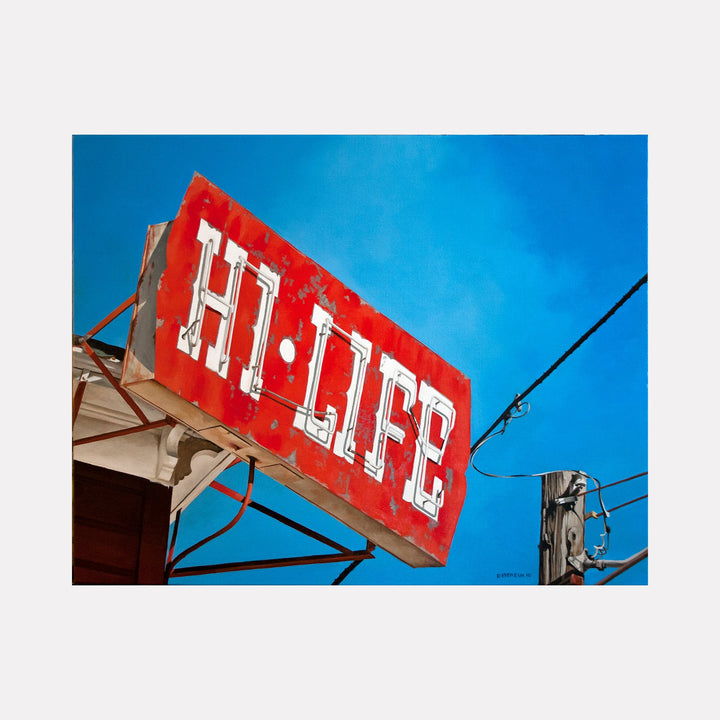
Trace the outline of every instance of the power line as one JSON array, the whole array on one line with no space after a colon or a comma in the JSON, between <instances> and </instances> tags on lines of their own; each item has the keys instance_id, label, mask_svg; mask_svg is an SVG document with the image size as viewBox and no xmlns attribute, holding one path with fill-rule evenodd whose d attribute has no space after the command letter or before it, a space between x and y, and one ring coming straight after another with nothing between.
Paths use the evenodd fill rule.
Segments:
<instances>
[{"instance_id":1,"label":"power line","mask_svg":"<svg viewBox=\"0 0 720 720\"><path fill-rule=\"evenodd\" d=\"M633 286L605 315L582 336L551 366L520 395L516 395L514 399L498 418L474 444L471 448L471 454L477 451L493 430L503 421L507 423L511 416L513 409L518 408L522 400L539 385L553 372L618 310L648 279L647 274L639 280Z\"/></svg>"},{"instance_id":2,"label":"power line","mask_svg":"<svg viewBox=\"0 0 720 720\"><path fill-rule=\"evenodd\" d=\"M647 494L646 495L639 497L621 504L608 510L608 514L613 512L621 508L629 505L641 500L649 498Z\"/></svg>"},{"instance_id":3,"label":"power line","mask_svg":"<svg viewBox=\"0 0 720 720\"><path fill-rule=\"evenodd\" d=\"M626 482L649 474L646 470L645 472L625 478L621 480L601 486L603 490L604 489ZM578 497L596 492L597 492L601 489L598 486L597 488L578 493Z\"/></svg>"}]
</instances>

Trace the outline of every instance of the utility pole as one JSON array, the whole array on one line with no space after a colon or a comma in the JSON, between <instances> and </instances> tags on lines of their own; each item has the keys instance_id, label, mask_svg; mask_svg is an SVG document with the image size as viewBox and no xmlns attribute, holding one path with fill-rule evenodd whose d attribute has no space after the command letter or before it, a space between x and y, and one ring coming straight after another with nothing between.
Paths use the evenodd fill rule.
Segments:
<instances>
[{"instance_id":1,"label":"utility pole","mask_svg":"<svg viewBox=\"0 0 720 720\"><path fill-rule=\"evenodd\" d=\"M542 476L542 511L539 549L540 553L539 585L584 585L584 573L568 562L568 558L580 556L584 553L585 495L577 496L586 488L586 480L584 476L572 471L559 471Z\"/></svg>"}]
</instances>

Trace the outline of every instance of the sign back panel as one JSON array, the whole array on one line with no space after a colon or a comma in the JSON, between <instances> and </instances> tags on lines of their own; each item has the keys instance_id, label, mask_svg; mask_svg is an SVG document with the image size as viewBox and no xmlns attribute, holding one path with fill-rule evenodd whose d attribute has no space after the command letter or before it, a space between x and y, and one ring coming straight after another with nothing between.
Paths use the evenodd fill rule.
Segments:
<instances>
[{"instance_id":1,"label":"sign back panel","mask_svg":"<svg viewBox=\"0 0 720 720\"><path fill-rule=\"evenodd\" d=\"M470 380L371 306L323 268L304 255L205 178L195 174L174 222L149 227L122 378L124 387L243 459L255 456L257 468L302 495L379 546L414 567L445 565L466 492L465 476L470 450Z\"/></svg>"}]
</instances>

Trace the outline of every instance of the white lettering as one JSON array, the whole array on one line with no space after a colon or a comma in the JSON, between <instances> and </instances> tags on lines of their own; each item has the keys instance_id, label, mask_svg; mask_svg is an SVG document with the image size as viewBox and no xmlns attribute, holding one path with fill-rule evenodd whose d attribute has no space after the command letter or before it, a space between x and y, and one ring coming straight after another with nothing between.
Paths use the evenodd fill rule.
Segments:
<instances>
[{"instance_id":1,"label":"white lettering","mask_svg":"<svg viewBox=\"0 0 720 720\"><path fill-rule=\"evenodd\" d=\"M323 360L327 342L333 323L333 317L315 303L311 320L311 323L317 327L313 352L309 365L309 371L305 399L303 405L297 408L292 426L301 430L308 436L326 448L330 447L337 419L336 409L328 405L321 420L316 417L317 413L315 408Z\"/></svg>"},{"instance_id":2,"label":"white lettering","mask_svg":"<svg viewBox=\"0 0 720 720\"><path fill-rule=\"evenodd\" d=\"M382 375L382 384L371 449L365 451L364 458L356 451L355 435L366 374L372 351L372 343L355 331L349 333L337 326L331 314L315 303L311 320L316 329L312 356L309 362L304 404L297 407L293 420L293 427L350 464L362 458L364 472L382 484L386 462L387 439L401 444L405 438L405 429L391 421L396 387L403 392L402 406L417 433L412 473L404 482L402 499L432 519L437 519L444 497L443 480L433 474L432 489L428 492L425 488L428 460L440 466L457 416L452 401L422 380L418 388L416 375L388 354L382 353L379 369ZM196 239L201 245L199 269L193 284L193 293L187 324L180 327L177 348L198 361L200 353L202 325L207 308L220 314L216 343L207 347L206 367L226 379L242 275L245 269L254 274L261 293L257 317L252 329L253 341L248 363L242 367L240 389L259 401L263 384L262 372L275 301L279 298L280 275L263 263L257 269L248 262L248 252L227 238L223 260L230 265L230 273L224 293L216 293L208 289L213 257L219 255L222 233L203 219L200 223ZM316 406L328 338L332 332L348 343L353 356L352 375L346 394L346 406L342 426L336 431L338 416L336 409L328 404L324 411L317 410ZM286 363L293 363L296 353L292 340L286 337L279 343L279 354ZM440 417L439 446L430 439L433 414ZM413 410L417 400L422 404L419 425L415 420Z\"/></svg>"},{"instance_id":3,"label":"white lettering","mask_svg":"<svg viewBox=\"0 0 720 720\"><path fill-rule=\"evenodd\" d=\"M347 393L347 404L342 428L337 432L333 450L334 454L345 459L350 464L354 463L356 446L354 436L366 371L372 348L372 344L354 331L349 335L335 326L336 330L349 339L351 349L354 355L353 362L352 378Z\"/></svg>"},{"instance_id":4,"label":"white lettering","mask_svg":"<svg viewBox=\"0 0 720 720\"><path fill-rule=\"evenodd\" d=\"M257 319L253 329L253 344L249 364L243 368L240 384L241 390L250 394L254 399L259 400L262 383L262 370L274 303L278 296L280 278L278 274L274 272L263 263L257 272L257 283L262 291Z\"/></svg>"},{"instance_id":5,"label":"white lettering","mask_svg":"<svg viewBox=\"0 0 720 720\"><path fill-rule=\"evenodd\" d=\"M335 324L332 315L317 305L313 307L312 323L317 327L313 352L309 365L308 379L304 404L296 409L293 425L324 447L330 448L337 423L337 410L328 404L322 420L317 417L318 413L315 409L323 361L328 338L332 332L349 342L350 348L353 354L353 364L351 380L346 395L347 399L342 428L337 431L332 453L352 464L355 460L355 443L354 436L366 371L372 348L372 344L355 331L349 334Z\"/></svg>"},{"instance_id":6,"label":"white lettering","mask_svg":"<svg viewBox=\"0 0 720 720\"><path fill-rule=\"evenodd\" d=\"M455 424L455 410L452 402L428 384L421 380L419 398L422 405L419 434L416 440L416 449L412 473L410 478L406 480L402 498L430 517L436 519L443 502L444 489L442 480L435 476L431 493L427 493L424 489L427 459L439 465L442 461L449 435ZM440 447L433 445L429 440L433 412L441 417L440 435L441 439Z\"/></svg>"},{"instance_id":7,"label":"white lettering","mask_svg":"<svg viewBox=\"0 0 720 720\"><path fill-rule=\"evenodd\" d=\"M402 428L390 422L390 418L395 388L399 387L404 393L403 402L403 408L409 415L416 401L417 387L415 375L394 359L383 353L381 358L380 367L383 379L380 401L376 417L375 431L372 451L366 451L364 468L366 473L375 478L378 482L382 482L383 478L385 463L386 442L388 437L399 443L403 441L405 434Z\"/></svg>"},{"instance_id":8,"label":"white lettering","mask_svg":"<svg viewBox=\"0 0 720 720\"><path fill-rule=\"evenodd\" d=\"M247 252L228 239L226 245L224 258L232 267L224 295L219 295L209 290L208 285L213 255L218 255L222 233L202 218L196 238L202 245L199 271L193 284L193 294L187 326L181 326L177 344L178 349L190 355L193 359L198 360L201 345L200 332L206 308L216 311L221 316L217 339L215 345L208 345L206 360L206 366L224 378L228 377L229 355L242 271L247 259Z\"/></svg>"},{"instance_id":9,"label":"white lettering","mask_svg":"<svg viewBox=\"0 0 720 720\"><path fill-rule=\"evenodd\" d=\"M193 293L187 326L181 326L176 347L197 361L201 347L200 332L206 308L221 314L216 345L207 345L206 366L223 378L227 378L234 325L243 270L247 268L256 275L256 281L262 292L257 320L253 328L253 343L248 365L243 367L240 384L242 390L258 401L262 384L262 371L274 302L278 297L280 276L263 263L258 270L247 262L248 253L228 238L226 244L224 259L231 267L230 274L223 296L208 290L213 254L218 256L222 233L201 218L197 239L202 245L199 270L193 284Z\"/></svg>"}]
</instances>

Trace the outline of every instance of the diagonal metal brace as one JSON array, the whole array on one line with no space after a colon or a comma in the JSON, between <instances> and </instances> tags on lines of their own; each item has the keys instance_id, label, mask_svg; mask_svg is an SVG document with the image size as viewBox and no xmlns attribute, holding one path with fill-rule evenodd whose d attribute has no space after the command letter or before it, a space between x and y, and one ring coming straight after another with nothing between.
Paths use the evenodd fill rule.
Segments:
<instances>
[{"instance_id":1,"label":"diagonal metal brace","mask_svg":"<svg viewBox=\"0 0 720 720\"><path fill-rule=\"evenodd\" d=\"M144 424L148 424L149 420L137 404L125 389L121 386L117 380L110 372L88 343L84 337L80 342L88 355L95 363L112 386L122 397L142 422Z\"/></svg>"},{"instance_id":2,"label":"diagonal metal brace","mask_svg":"<svg viewBox=\"0 0 720 720\"><path fill-rule=\"evenodd\" d=\"M346 553L304 556L239 562L178 568L173 569L170 576L177 577L257 569L264 569L323 563L355 561L373 558L373 554L365 550Z\"/></svg>"}]
</instances>

